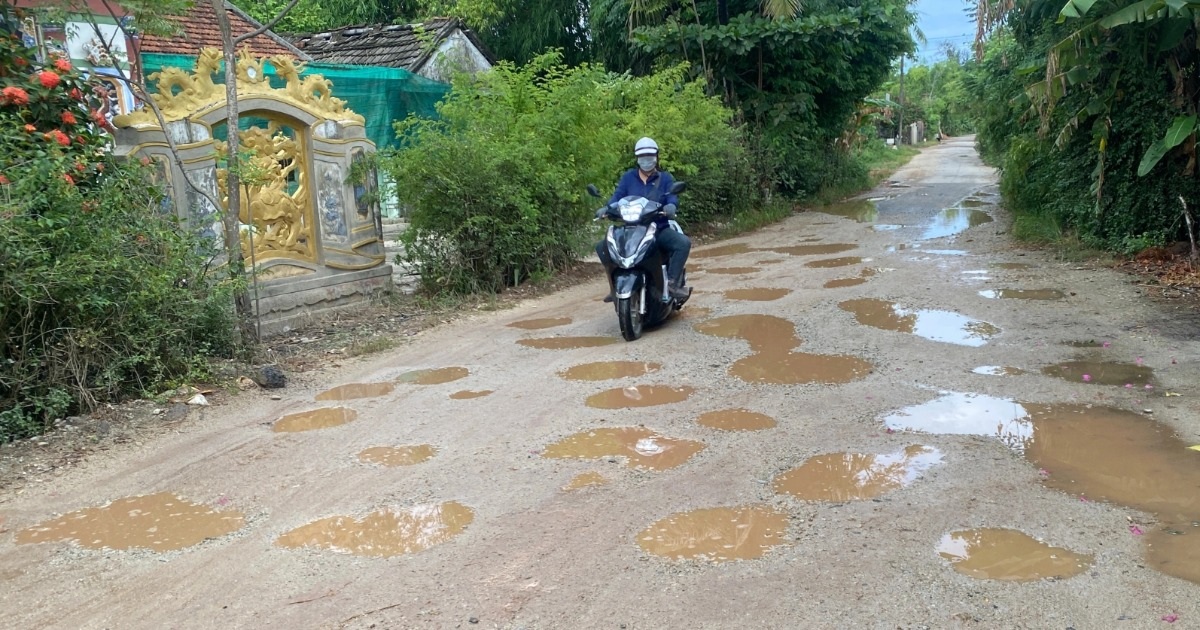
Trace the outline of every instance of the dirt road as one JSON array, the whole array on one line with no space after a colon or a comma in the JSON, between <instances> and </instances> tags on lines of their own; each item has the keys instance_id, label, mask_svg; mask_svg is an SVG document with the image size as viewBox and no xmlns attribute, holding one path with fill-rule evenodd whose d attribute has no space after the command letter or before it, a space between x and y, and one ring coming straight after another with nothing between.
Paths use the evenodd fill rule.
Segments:
<instances>
[{"instance_id":1,"label":"dirt road","mask_svg":"<svg viewBox=\"0 0 1200 630\"><path fill-rule=\"evenodd\" d=\"M482 314L424 333L403 348L327 373L320 387L289 387L278 402L257 391L187 421L179 431L90 461L69 474L27 487L0 502L0 626L16 628L470 628L1111 628L1200 627L1200 571L1200 453L1185 448L1200 442L1197 321L1146 301L1126 276L1012 248L1006 213L995 206L994 173L979 162L968 137L930 148L863 201L799 215L755 234L693 252L695 296L682 315L633 344L623 342L599 280L505 312Z\"/></svg>"}]
</instances>

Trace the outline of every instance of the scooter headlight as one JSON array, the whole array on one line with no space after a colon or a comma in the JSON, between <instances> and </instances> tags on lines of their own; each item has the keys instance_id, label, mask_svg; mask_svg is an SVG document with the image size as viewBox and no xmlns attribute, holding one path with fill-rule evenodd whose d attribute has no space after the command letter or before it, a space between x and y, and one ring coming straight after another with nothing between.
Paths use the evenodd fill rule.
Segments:
<instances>
[{"instance_id":1,"label":"scooter headlight","mask_svg":"<svg viewBox=\"0 0 1200 630\"><path fill-rule=\"evenodd\" d=\"M627 222L635 222L639 221L641 217L648 200L641 198L631 202L624 200L619 201L619 211L623 220Z\"/></svg>"}]
</instances>

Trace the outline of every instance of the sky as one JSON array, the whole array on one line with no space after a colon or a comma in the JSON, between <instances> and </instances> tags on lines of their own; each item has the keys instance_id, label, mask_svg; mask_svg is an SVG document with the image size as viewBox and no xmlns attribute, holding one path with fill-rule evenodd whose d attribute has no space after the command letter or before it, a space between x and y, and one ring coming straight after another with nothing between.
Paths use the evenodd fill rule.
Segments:
<instances>
[{"instance_id":1,"label":"sky","mask_svg":"<svg viewBox=\"0 0 1200 630\"><path fill-rule=\"evenodd\" d=\"M974 22L965 11L974 4L963 0L917 0L913 8L917 16L918 27L929 41L925 44L918 43L917 57L924 63L934 63L942 58L939 52L944 42L950 42L961 48L967 46L973 41L975 30Z\"/></svg>"}]
</instances>

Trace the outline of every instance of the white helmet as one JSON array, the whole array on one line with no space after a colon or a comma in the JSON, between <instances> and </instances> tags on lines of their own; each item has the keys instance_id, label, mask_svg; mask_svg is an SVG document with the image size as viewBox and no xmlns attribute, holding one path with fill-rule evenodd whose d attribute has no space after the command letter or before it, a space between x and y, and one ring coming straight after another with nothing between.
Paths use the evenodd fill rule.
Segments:
<instances>
[{"instance_id":1,"label":"white helmet","mask_svg":"<svg viewBox=\"0 0 1200 630\"><path fill-rule=\"evenodd\" d=\"M652 139L648 137L643 137L636 142L634 151L634 155L637 157L655 155L659 153L659 148L656 142Z\"/></svg>"}]
</instances>

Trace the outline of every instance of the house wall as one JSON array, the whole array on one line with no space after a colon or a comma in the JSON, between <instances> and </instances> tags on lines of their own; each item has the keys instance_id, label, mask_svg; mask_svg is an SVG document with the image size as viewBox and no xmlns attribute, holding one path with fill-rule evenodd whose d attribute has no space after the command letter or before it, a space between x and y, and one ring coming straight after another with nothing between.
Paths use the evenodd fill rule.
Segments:
<instances>
[{"instance_id":1,"label":"house wall","mask_svg":"<svg viewBox=\"0 0 1200 630\"><path fill-rule=\"evenodd\" d=\"M449 83L453 73L460 71L471 73L486 71L490 69L491 65L486 58L461 31L456 30L443 41L436 52L429 59L416 73L422 76L440 82Z\"/></svg>"}]
</instances>

